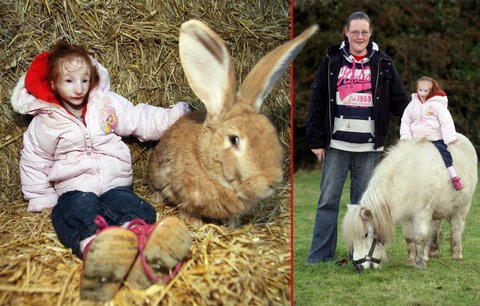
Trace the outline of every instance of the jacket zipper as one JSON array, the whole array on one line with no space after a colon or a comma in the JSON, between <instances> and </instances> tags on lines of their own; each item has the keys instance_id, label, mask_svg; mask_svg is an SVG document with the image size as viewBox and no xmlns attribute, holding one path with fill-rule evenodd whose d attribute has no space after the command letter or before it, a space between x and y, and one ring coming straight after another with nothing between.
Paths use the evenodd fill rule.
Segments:
<instances>
[{"instance_id":1,"label":"jacket zipper","mask_svg":"<svg viewBox=\"0 0 480 306\"><path fill-rule=\"evenodd\" d=\"M80 127L82 131L84 136L84 140L86 148L87 155L89 155L93 153L93 149L91 140L90 135L88 129L85 124L81 121L75 118L72 118L72 115L60 112L61 115L72 121L78 126ZM101 164L99 164L98 160L95 158L94 160L100 173L97 175L99 182L95 188L94 192L95 194L99 194L101 193L101 189L103 185L103 176L99 174L102 173Z\"/></svg>"},{"instance_id":2,"label":"jacket zipper","mask_svg":"<svg viewBox=\"0 0 480 306\"><path fill-rule=\"evenodd\" d=\"M327 74L328 72L328 104L329 120L330 136L329 134L330 141L326 147L325 149L329 149L330 145L333 135L333 126L331 118L331 93L331 69L332 61L330 57L327 52L328 61L329 59L328 69Z\"/></svg>"},{"instance_id":3,"label":"jacket zipper","mask_svg":"<svg viewBox=\"0 0 480 306\"><path fill-rule=\"evenodd\" d=\"M374 115L374 129L375 127L374 133L376 134L378 122L375 117L376 117L376 109L375 104L377 100L378 96L378 84L380 76L381 63L384 59L385 58L380 58L378 61L378 66L376 78L375 91L375 95L373 103ZM378 147L376 141L375 141L374 145L374 149L378 149ZM377 137L374 138L377 139Z\"/></svg>"}]
</instances>

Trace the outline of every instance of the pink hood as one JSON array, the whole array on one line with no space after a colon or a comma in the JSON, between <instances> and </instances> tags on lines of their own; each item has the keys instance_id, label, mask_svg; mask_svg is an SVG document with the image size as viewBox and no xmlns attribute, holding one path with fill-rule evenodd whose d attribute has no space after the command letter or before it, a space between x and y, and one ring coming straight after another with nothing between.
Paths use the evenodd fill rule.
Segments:
<instances>
[{"instance_id":1,"label":"pink hood","mask_svg":"<svg viewBox=\"0 0 480 306\"><path fill-rule=\"evenodd\" d=\"M142 140L158 140L166 129L172 125L177 119L188 111L188 104L180 102L170 109L166 109L141 103L136 105L122 97L110 91L110 78L106 69L92 58L100 77L100 82L89 94L88 106L84 111L83 122L77 119L57 102L44 78L41 66L47 64L43 53L32 62L32 69L19 79L11 98L12 107L19 113L32 115L33 119L24 135L23 144L20 161L20 171L23 195L29 202L28 211L39 211L55 205L60 195L68 191L77 190L94 193L99 195L112 188L132 184L132 171L130 151L127 145L122 141L122 137L133 135Z\"/></svg>"},{"instance_id":2,"label":"pink hood","mask_svg":"<svg viewBox=\"0 0 480 306\"><path fill-rule=\"evenodd\" d=\"M426 139L432 141L443 139L447 145L456 141L457 137L453 119L447 108L448 104L448 100L446 96L435 96L422 103L416 94L412 94L412 100L405 110L401 120L400 135L402 140L417 139Z\"/></svg>"}]
</instances>

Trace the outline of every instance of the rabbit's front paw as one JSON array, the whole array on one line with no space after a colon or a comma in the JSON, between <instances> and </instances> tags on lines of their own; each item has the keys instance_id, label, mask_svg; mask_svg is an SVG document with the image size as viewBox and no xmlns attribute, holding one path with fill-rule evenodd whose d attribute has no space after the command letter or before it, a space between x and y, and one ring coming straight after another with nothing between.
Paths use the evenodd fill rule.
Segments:
<instances>
[{"instance_id":1,"label":"rabbit's front paw","mask_svg":"<svg viewBox=\"0 0 480 306\"><path fill-rule=\"evenodd\" d=\"M201 218L196 216L194 216L186 212L181 210L179 213L180 216L185 222L186 223L193 226L194 227L201 227L203 224L203 222Z\"/></svg>"}]
</instances>

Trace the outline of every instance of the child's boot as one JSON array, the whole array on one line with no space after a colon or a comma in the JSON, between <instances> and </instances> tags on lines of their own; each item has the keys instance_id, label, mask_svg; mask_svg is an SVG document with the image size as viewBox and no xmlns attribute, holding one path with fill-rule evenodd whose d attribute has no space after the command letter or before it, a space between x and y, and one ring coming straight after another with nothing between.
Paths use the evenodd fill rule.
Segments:
<instances>
[{"instance_id":1,"label":"child's boot","mask_svg":"<svg viewBox=\"0 0 480 306\"><path fill-rule=\"evenodd\" d=\"M451 167L447 167L447 169L451 178L451 180L454 186L457 191L463 189L464 186L463 185L459 177L457 175L454 166L449 166Z\"/></svg>"},{"instance_id":2,"label":"child's boot","mask_svg":"<svg viewBox=\"0 0 480 306\"><path fill-rule=\"evenodd\" d=\"M145 289L156 283L164 284L169 282L175 276L185 260L188 254L192 239L188 227L176 217L167 217L156 224L150 225L139 219L132 220L128 227L136 234L138 238L139 252L138 256L126 280L129 286L135 289Z\"/></svg>"},{"instance_id":3,"label":"child's boot","mask_svg":"<svg viewBox=\"0 0 480 306\"><path fill-rule=\"evenodd\" d=\"M116 294L133 264L138 252L138 241L136 235L129 230L114 226L109 226L100 215L94 220L98 227L97 235L85 248L83 254L83 261L84 263L81 277L80 292L80 298L100 302L105 302L111 300Z\"/></svg>"},{"instance_id":4,"label":"child's boot","mask_svg":"<svg viewBox=\"0 0 480 306\"><path fill-rule=\"evenodd\" d=\"M454 186L457 191L458 191L464 188L464 187L459 177L454 177L451 179Z\"/></svg>"}]
</instances>

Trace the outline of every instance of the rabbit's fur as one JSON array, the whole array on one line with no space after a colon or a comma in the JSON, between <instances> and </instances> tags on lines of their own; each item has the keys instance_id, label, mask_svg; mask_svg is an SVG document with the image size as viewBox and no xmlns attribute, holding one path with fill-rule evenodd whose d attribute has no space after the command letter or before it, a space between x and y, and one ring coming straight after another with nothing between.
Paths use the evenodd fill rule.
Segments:
<instances>
[{"instance_id":1,"label":"rabbit's fur","mask_svg":"<svg viewBox=\"0 0 480 306\"><path fill-rule=\"evenodd\" d=\"M216 220L234 226L238 225L240 216L260 200L273 195L275 188L283 181L282 162L284 153L281 147L276 129L264 115L258 113L262 102L280 76L287 69L290 62L300 50L305 40L316 32L316 26L312 27L299 36L274 50L264 57L250 72L237 93L231 58L222 39L201 21L192 20L182 24L179 42L180 58L190 86L206 107L206 112L195 112L185 115L167 130L151 155L148 167L151 187L157 200L176 205L184 216L193 221L204 218Z\"/></svg>"}]
</instances>

